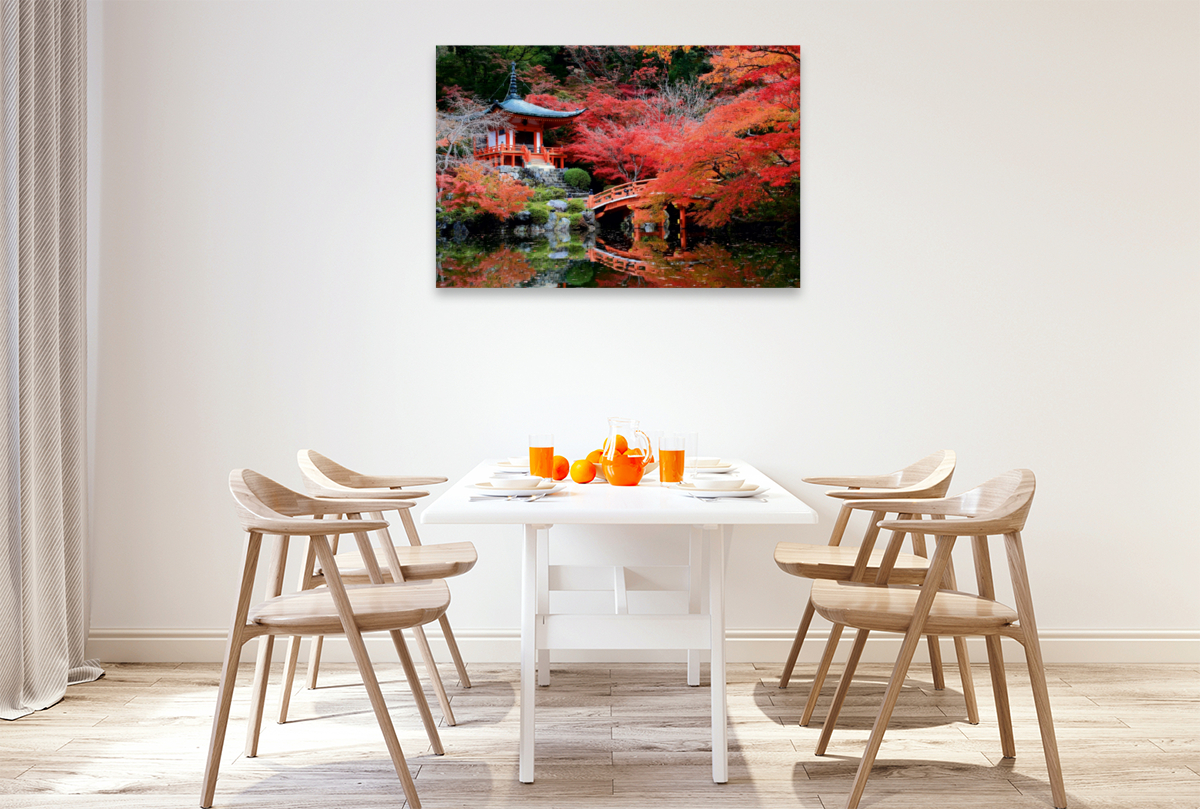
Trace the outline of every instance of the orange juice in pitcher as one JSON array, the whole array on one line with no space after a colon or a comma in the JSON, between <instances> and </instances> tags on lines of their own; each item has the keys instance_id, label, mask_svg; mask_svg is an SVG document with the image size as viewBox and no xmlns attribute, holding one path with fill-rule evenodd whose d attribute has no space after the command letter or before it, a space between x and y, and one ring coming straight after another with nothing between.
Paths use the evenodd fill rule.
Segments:
<instances>
[{"instance_id":1,"label":"orange juice in pitcher","mask_svg":"<svg viewBox=\"0 0 1200 809\"><path fill-rule=\"evenodd\" d=\"M638 428L639 422L633 419L613 417L609 421L609 436L605 443L601 463L604 475L610 484L620 486L637 486L648 468L653 468L655 461L652 444L647 435Z\"/></svg>"}]
</instances>

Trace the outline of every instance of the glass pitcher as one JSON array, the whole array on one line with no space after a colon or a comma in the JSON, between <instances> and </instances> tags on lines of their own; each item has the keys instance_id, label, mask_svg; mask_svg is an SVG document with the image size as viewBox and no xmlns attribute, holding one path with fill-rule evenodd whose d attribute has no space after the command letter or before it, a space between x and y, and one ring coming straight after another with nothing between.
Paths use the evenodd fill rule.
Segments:
<instances>
[{"instance_id":1,"label":"glass pitcher","mask_svg":"<svg viewBox=\"0 0 1200 809\"><path fill-rule=\"evenodd\" d=\"M601 463L605 477L611 485L626 486L636 486L641 480L644 474L654 468L653 445L646 433L640 430L638 420L618 417L609 417L609 435L605 442Z\"/></svg>"}]
</instances>

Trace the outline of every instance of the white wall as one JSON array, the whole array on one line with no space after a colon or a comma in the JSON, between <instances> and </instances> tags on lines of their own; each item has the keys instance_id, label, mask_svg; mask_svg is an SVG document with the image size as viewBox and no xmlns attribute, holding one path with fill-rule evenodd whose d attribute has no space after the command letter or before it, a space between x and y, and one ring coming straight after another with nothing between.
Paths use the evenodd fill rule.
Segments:
<instances>
[{"instance_id":1,"label":"white wall","mask_svg":"<svg viewBox=\"0 0 1200 809\"><path fill-rule=\"evenodd\" d=\"M246 466L296 486L295 450L312 446L362 471L463 474L482 457L520 453L527 431L548 428L573 458L595 447L613 413L700 430L703 453L745 457L820 510L821 526L740 532L729 574L731 655L781 659L808 586L777 571L770 554L777 540L824 541L836 509L804 475L888 471L940 447L958 451L961 489L1016 466L1035 470L1040 488L1025 535L1040 623L1051 660L1200 659L1196 509L1200 487L1200 149L1200 7L1194 2L743 2L733 15L727 2L560 4L538 26L467 0L417 13L408 4L351 2L92 2L95 277L95 415L92 651L106 659L218 658L232 603L242 544L225 484L230 468ZM804 46L803 287L797 291L435 290L430 138L435 44L579 41L595 42L786 42ZM518 530L428 526L426 542L474 540L481 556L476 570L454 583L453 621L476 659L515 653ZM541 352L520 362L491 349L494 336L523 330L535 336ZM637 341L618 345L600 337L605 323L636 324Z\"/></svg>"}]
</instances>

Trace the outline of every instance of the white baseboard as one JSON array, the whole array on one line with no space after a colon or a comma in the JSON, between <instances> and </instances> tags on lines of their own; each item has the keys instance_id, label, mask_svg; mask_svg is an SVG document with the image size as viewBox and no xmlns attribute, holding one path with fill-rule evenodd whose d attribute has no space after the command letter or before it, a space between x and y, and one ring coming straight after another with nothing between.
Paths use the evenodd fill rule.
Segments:
<instances>
[{"instance_id":1,"label":"white baseboard","mask_svg":"<svg viewBox=\"0 0 1200 809\"><path fill-rule=\"evenodd\" d=\"M1040 638L1046 663L1200 664L1200 630L1043 630ZM109 662L220 662L224 654L226 630L213 629L133 628L93 628L89 636L87 657ZM740 663L783 662L791 645L793 631L774 629L740 629L727 632L727 660ZM518 663L520 648L519 632L514 629L455 629L455 637L467 663ZM564 662L672 662L685 660L683 652L610 651L554 651L551 659ZM863 662L893 663L901 636L876 634L864 651ZM800 654L800 664L816 664L828 638L827 630L811 631ZM381 634L367 635L367 645L372 658L381 662L393 659L395 654L388 636ZM343 638L328 638L324 660L348 662L353 660ZM430 626L426 631L436 657L442 662L450 659L439 629ZM1022 646L1014 642L1004 642L1005 661L1023 662ZM970 639L969 647L974 663L987 661L982 639ZM846 632L838 647L841 658L847 655L853 633ZM252 661L257 644L251 643L243 649L243 661ZM952 661L953 650L947 639L943 641L943 656ZM308 643L302 654L306 659Z\"/></svg>"}]
</instances>

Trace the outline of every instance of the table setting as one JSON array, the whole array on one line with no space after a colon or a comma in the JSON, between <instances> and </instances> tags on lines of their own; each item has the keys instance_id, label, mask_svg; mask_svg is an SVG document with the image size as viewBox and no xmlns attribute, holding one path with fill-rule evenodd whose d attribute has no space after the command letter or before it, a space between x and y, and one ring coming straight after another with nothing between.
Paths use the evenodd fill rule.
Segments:
<instances>
[{"instance_id":1,"label":"table setting","mask_svg":"<svg viewBox=\"0 0 1200 809\"><path fill-rule=\"evenodd\" d=\"M816 523L816 512L744 459L698 455L696 432L657 432L653 438L633 419L613 417L601 446L574 460L557 453L552 433L530 434L528 454L484 460L437 497L421 514L422 524L521 526L521 531L490 534L522 541L521 585L512 587L521 607L521 652L520 727L518 780L526 784L534 781L535 687L550 685L549 655L552 650L615 649L686 650L688 685L699 686L701 654L709 652L712 711L712 777L717 784L728 781L728 738L725 669L725 570L736 526ZM648 535L652 546L685 538L687 613L630 614L624 605L627 570L641 563L602 542L589 545L589 552L612 567L616 608L614 614L577 614L552 611L550 592L564 589L563 566L550 564L553 528L560 526L662 526ZM570 533L553 541L589 544L589 531Z\"/></svg>"},{"instance_id":2,"label":"table setting","mask_svg":"<svg viewBox=\"0 0 1200 809\"><path fill-rule=\"evenodd\" d=\"M609 434L600 448L575 461L555 453L553 433L534 433L529 436L528 456L512 456L491 462L489 479L474 481L471 502L537 502L553 495L569 496L581 487L591 485L634 486L659 486L703 502L729 499L745 503L767 503L770 486L747 481L734 462L718 457L696 455L698 437L695 432L658 432L654 438L640 429L638 420L614 417L609 420Z\"/></svg>"}]
</instances>

